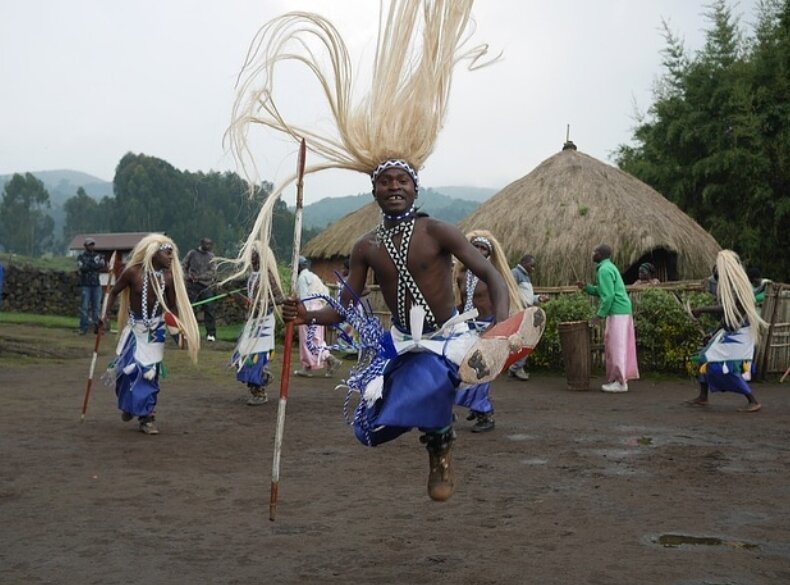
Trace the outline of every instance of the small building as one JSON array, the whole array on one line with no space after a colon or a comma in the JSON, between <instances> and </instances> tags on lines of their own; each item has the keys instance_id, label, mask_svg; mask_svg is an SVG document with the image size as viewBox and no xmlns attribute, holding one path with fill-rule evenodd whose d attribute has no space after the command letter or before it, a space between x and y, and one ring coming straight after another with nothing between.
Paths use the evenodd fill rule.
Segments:
<instances>
[{"instance_id":1,"label":"small building","mask_svg":"<svg viewBox=\"0 0 790 585\"><path fill-rule=\"evenodd\" d=\"M74 236L69 244L68 251L68 255L75 257L81 253L84 249L84 243L87 238L92 238L95 242L95 251L103 256L108 264L113 253L118 252L119 263L115 266L118 275L124 268L134 246L152 232L121 232L119 233L88 233L78 234Z\"/></svg>"}]
</instances>

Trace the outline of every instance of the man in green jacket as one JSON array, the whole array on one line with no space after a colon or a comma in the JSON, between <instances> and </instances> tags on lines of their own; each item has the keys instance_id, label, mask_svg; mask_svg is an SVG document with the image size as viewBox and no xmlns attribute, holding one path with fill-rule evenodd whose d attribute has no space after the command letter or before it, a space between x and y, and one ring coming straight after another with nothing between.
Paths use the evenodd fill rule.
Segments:
<instances>
[{"instance_id":1,"label":"man in green jacket","mask_svg":"<svg viewBox=\"0 0 790 585\"><path fill-rule=\"evenodd\" d=\"M576 282L586 293L600 298L600 305L596 316L605 319L604 341L607 383L601 386L604 392L626 392L628 388L628 379L639 379L636 352L635 335L632 311L632 306L619 271L611 260L612 251L610 246L602 244L594 249L592 258L596 265L596 285Z\"/></svg>"}]
</instances>

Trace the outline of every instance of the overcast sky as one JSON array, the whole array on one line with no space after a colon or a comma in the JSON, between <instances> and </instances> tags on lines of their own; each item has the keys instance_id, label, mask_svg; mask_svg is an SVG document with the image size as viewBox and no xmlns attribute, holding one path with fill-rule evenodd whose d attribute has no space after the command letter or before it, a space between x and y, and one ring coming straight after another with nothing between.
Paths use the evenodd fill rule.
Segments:
<instances>
[{"instance_id":1,"label":"overcast sky","mask_svg":"<svg viewBox=\"0 0 790 585\"><path fill-rule=\"evenodd\" d=\"M109 181L120 158L128 151L160 157L183 171L238 170L221 139L230 119L235 79L253 35L264 21L289 10L302 9L328 15L345 37L353 56L373 49L378 8L376 0L135 0L129 3L110 0L0 0L0 174L57 169L79 170ZM561 148L567 126L579 150L609 163L616 145L630 141L635 112L649 107L654 82L661 75L662 17L692 52L702 46L707 1L689 0L478 0L473 13L478 24L475 39L503 52L503 61L477 72L456 71L445 128L420 177L425 186L461 185L500 188L524 175ZM294 145L260 130L254 144L262 178L278 181L295 169ZM306 201L367 191L370 181L359 173L332 171L307 180L305 190ZM285 71L277 86L286 97L293 91L294 103L310 105L319 95ZM732 10L750 29L757 0L741 0Z\"/></svg>"}]
</instances>

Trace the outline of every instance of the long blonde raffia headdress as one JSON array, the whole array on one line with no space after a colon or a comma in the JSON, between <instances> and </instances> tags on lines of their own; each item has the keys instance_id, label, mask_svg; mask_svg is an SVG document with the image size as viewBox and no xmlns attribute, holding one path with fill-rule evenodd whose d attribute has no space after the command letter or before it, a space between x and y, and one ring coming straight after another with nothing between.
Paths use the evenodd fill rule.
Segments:
<instances>
[{"instance_id":1,"label":"long blonde raffia headdress","mask_svg":"<svg viewBox=\"0 0 790 585\"><path fill-rule=\"evenodd\" d=\"M253 158L246 139L252 124L259 124L294 138L296 143L304 137L308 149L323 160L306 167L305 174L332 168L353 170L371 175L380 163L392 159L403 160L417 173L431 153L445 117L454 67L465 59L472 70L488 64L480 62L489 50L487 45L468 46L472 32L470 16L473 0L390 0L388 10L382 2L370 91L355 102L352 97L354 76L348 51L341 36L329 20L314 13L292 12L274 19L262 27L253 40L237 83L237 97L233 107L232 122L227 134L237 160L248 177L255 177ZM275 71L279 63L295 60L307 67L319 84L327 101L333 128L328 134L289 123L281 114L274 97ZM273 207L281 191L296 179L294 174L277 186L261 207L252 231L240 252L241 273L247 270L252 242L257 239L268 242L270 238ZM327 58L328 68L322 67L322 56ZM263 294L260 301L265 302L269 295Z\"/></svg>"},{"instance_id":2,"label":"long blonde raffia headdress","mask_svg":"<svg viewBox=\"0 0 790 585\"><path fill-rule=\"evenodd\" d=\"M484 244L489 250L489 260L504 280L507 287L510 305L510 313L512 314L525 308L521 299L517 285L507 262L507 258L501 245L494 235L489 230L472 230L465 235L468 241L474 245ZM457 305L461 304L460 290L457 285L457 279L462 269L462 264L456 260L454 267L453 282L456 283L455 290L455 301Z\"/></svg>"},{"instance_id":3,"label":"long blonde raffia headdress","mask_svg":"<svg viewBox=\"0 0 790 585\"><path fill-rule=\"evenodd\" d=\"M728 327L734 330L740 328L745 320L756 332L767 327L767 323L761 318L756 308L753 288L737 254L731 250L722 250L717 254L716 267L718 276L717 297L724 312L724 319Z\"/></svg>"},{"instance_id":4,"label":"long blonde raffia headdress","mask_svg":"<svg viewBox=\"0 0 790 585\"><path fill-rule=\"evenodd\" d=\"M146 236L135 245L127 263L127 267L138 265L150 274L154 274L153 257L162 247L170 247L173 251L173 260L170 267L173 279L176 307L169 307L164 296L158 286L152 286L153 291L161 306L163 313L177 311L176 324L186 340L186 347L192 361L196 364L200 345L200 338L198 325L186 291L184 276L178 255L178 248L172 239L162 234L153 233ZM118 314L118 330L122 331L128 319L130 303L130 292L128 287L121 293Z\"/></svg>"}]
</instances>

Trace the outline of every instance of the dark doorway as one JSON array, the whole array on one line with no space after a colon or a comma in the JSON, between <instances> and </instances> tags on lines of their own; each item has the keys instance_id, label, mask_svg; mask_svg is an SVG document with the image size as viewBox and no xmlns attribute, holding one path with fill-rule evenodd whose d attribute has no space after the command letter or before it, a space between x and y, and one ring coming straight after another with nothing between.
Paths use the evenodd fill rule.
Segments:
<instances>
[{"instance_id":1,"label":"dark doorway","mask_svg":"<svg viewBox=\"0 0 790 585\"><path fill-rule=\"evenodd\" d=\"M633 284L638 278L638 267L643 263L647 262L652 263L655 267L657 272L657 276L661 282L673 281L678 279L677 266L677 254L662 248L658 248L649 252L641 257L626 270L622 273L623 279L626 285Z\"/></svg>"}]
</instances>

